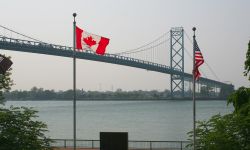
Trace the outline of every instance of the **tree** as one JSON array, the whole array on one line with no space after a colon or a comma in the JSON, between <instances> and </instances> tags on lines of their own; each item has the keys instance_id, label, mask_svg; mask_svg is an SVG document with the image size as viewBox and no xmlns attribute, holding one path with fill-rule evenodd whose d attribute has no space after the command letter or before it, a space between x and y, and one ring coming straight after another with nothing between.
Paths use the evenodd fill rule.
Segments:
<instances>
[{"instance_id":1,"label":"tree","mask_svg":"<svg viewBox=\"0 0 250 150\"><path fill-rule=\"evenodd\" d=\"M233 104L234 108L234 112L223 116L219 115L212 116L208 121L198 121L196 131L197 143L196 141L197 150L225 150L223 149L230 150L250 150L250 88L241 87L231 94L228 100L228 104ZM246 55L245 68L244 75L247 76L250 70L250 40L248 46L248 51ZM193 132L189 132L189 137L193 137ZM191 144L187 146L193 146ZM249 78L250 81L250 75Z\"/></svg>"},{"instance_id":2,"label":"tree","mask_svg":"<svg viewBox=\"0 0 250 150\"><path fill-rule=\"evenodd\" d=\"M10 109L0 108L0 149L3 150L49 150L49 144L52 140L47 139L45 135L44 134L47 130L47 125L44 123L40 121L35 120L38 116L36 115L37 111L24 107L18 108L20 107L10 107Z\"/></svg>"},{"instance_id":3,"label":"tree","mask_svg":"<svg viewBox=\"0 0 250 150\"><path fill-rule=\"evenodd\" d=\"M232 95L230 96L228 100L228 104L232 103L234 107L234 112L236 113L240 113L242 115L247 115L248 112L246 111L249 111L245 109L247 109L249 104L250 104L250 88L242 87L239 88L239 89L232 93Z\"/></svg>"},{"instance_id":4,"label":"tree","mask_svg":"<svg viewBox=\"0 0 250 150\"><path fill-rule=\"evenodd\" d=\"M52 149L48 146L51 141L51 140L46 138L44 133L47 131L47 125L44 123L36 119L38 116L35 114L38 112L30 108L20 107L22 108L15 107L11 107L8 109L0 106L0 150L47 150ZM4 74L5 75L0 74L0 104L4 104L4 100L3 91L7 91L10 90L10 89L13 84L13 82L10 77L11 73L11 69Z\"/></svg>"},{"instance_id":5,"label":"tree","mask_svg":"<svg viewBox=\"0 0 250 150\"><path fill-rule=\"evenodd\" d=\"M249 115L246 117L236 114L232 113L223 116L219 115L212 116L208 121L201 121L197 122L196 134L197 140L196 145L197 143L197 150L248 150L250 149L250 140L249 142L250 135L249 130L250 132L250 123L249 119L250 119ZM192 132L188 133L192 135Z\"/></svg>"},{"instance_id":6,"label":"tree","mask_svg":"<svg viewBox=\"0 0 250 150\"><path fill-rule=\"evenodd\" d=\"M9 91L10 90L12 85L13 85L13 82L10 77L12 68L11 68L3 75L4 74L0 74L0 104L4 104L5 101L4 100L3 92L5 91ZM10 57L6 57L9 59L10 59Z\"/></svg>"},{"instance_id":7,"label":"tree","mask_svg":"<svg viewBox=\"0 0 250 150\"><path fill-rule=\"evenodd\" d=\"M228 101L228 104L233 103L234 108L234 112L223 116L219 115L212 116L208 121L198 121L196 131L197 143L197 150L225 150L223 149L230 150L249 150L250 148L250 93L250 89L244 88L242 87L234 93L233 93ZM189 136L191 137L193 136L193 132L188 132ZM191 146L193 145L188 145Z\"/></svg>"},{"instance_id":8,"label":"tree","mask_svg":"<svg viewBox=\"0 0 250 150\"><path fill-rule=\"evenodd\" d=\"M245 68L244 75L247 76L249 74L250 70L250 42L249 40L248 46L248 50L246 54ZM248 78L250 81L250 74Z\"/></svg>"},{"instance_id":9,"label":"tree","mask_svg":"<svg viewBox=\"0 0 250 150\"><path fill-rule=\"evenodd\" d=\"M196 131L197 143L197 150L225 150L223 149L230 150L249 150L250 148L250 93L250 89L241 87L239 90L232 94L228 101L228 104L233 103L234 108L234 112L223 116L219 115L212 116L208 121L198 121ZM191 137L193 136L193 132L188 132L189 136ZM188 145L191 146L193 145Z\"/></svg>"}]
</instances>

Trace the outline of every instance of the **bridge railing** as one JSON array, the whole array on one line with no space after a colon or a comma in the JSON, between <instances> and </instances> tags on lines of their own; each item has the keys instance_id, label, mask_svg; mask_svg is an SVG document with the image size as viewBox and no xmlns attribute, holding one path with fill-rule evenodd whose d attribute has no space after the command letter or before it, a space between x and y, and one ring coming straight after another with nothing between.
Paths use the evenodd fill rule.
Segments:
<instances>
[{"instance_id":1,"label":"bridge railing","mask_svg":"<svg viewBox=\"0 0 250 150\"><path fill-rule=\"evenodd\" d=\"M71 47L58 45L46 43L44 42L28 41L29 40L16 39L2 36L1 38L0 36L0 41L11 43L20 44L20 45L33 46L41 47L46 48L52 48L64 50L72 50L73 52L73 48Z\"/></svg>"},{"instance_id":2,"label":"bridge railing","mask_svg":"<svg viewBox=\"0 0 250 150\"><path fill-rule=\"evenodd\" d=\"M128 145L130 150L140 149L141 150L187 150L192 149L187 147L186 146L191 143L187 141L129 141ZM100 140L77 140L76 142L77 148L100 149ZM73 140L71 139L53 139L53 143L51 143L51 147L66 148L72 148L73 146Z\"/></svg>"},{"instance_id":3,"label":"bridge railing","mask_svg":"<svg viewBox=\"0 0 250 150\"><path fill-rule=\"evenodd\" d=\"M31 41L19 39L9 38L10 37L1 36L0 39L1 42L5 42L6 43L18 45L30 47L39 48L57 49L60 50L73 51L73 48L71 47L59 45L46 43L44 42ZM134 58L123 56L115 54L111 54L107 53L104 56L106 57L115 58L117 59L129 61L144 64L151 65L151 66L163 68L170 69L170 67L166 65L156 63L147 61ZM90 50L91 49L87 49L83 51L77 51L77 53L85 53L95 55L99 55ZM182 71L180 70L175 68L171 68L176 71Z\"/></svg>"}]
</instances>

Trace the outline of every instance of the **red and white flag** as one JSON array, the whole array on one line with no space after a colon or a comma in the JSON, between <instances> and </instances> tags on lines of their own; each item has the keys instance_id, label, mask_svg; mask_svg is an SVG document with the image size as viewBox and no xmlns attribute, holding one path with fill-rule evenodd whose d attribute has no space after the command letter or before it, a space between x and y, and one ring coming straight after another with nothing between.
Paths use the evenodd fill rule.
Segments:
<instances>
[{"instance_id":1,"label":"red and white flag","mask_svg":"<svg viewBox=\"0 0 250 150\"><path fill-rule=\"evenodd\" d=\"M81 50L85 50L83 49L89 48L96 52L96 53L100 55L104 55L105 53L106 48L109 43L109 39L107 38L92 34L87 32L76 26L76 49Z\"/></svg>"},{"instance_id":2,"label":"red and white flag","mask_svg":"<svg viewBox=\"0 0 250 150\"><path fill-rule=\"evenodd\" d=\"M194 44L195 58L195 64L194 68L195 66L194 70L195 80L198 80L199 79L201 75L199 71L199 67L204 63L204 59L202 54L199 48L196 40L194 38Z\"/></svg>"}]
</instances>

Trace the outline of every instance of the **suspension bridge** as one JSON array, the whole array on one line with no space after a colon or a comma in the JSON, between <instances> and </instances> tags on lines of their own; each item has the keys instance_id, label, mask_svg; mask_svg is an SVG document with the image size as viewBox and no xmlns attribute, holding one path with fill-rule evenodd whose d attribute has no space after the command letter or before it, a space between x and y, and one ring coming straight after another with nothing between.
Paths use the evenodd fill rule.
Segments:
<instances>
[{"instance_id":1,"label":"suspension bridge","mask_svg":"<svg viewBox=\"0 0 250 150\"><path fill-rule=\"evenodd\" d=\"M184 46L184 34L192 44L192 41L186 33L182 27L171 28L169 32L165 33L154 40L148 43L137 48L124 51L117 53L107 53L101 56L95 53L91 50L87 49L83 51L76 51L76 58L109 63L144 69L170 75L170 86L171 98L182 98L191 97L191 90L192 74L184 72L184 52L186 49ZM66 57L73 57L73 48L71 47L47 43L28 36L15 31L8 28L0 25L4 32L8 31L12 35L0 34L0 49L5 50L33 53ZM234 86L231 84L224 83L217 80L201 77L197 83L198 86L197 93L203 93L204 95L204 90L208 92L205 98L214 97L212 98L220 97L233 90ZM23 38L13 38L13 34L17 35ZM167 53L170 53L169 58L171 59L166 59ZM211 69L209 66L209 68L216 77L216 75ZM191 57L189 61L192 61ZM188 53L190 57L192 56Z\"/></svg>"}]
</instances>

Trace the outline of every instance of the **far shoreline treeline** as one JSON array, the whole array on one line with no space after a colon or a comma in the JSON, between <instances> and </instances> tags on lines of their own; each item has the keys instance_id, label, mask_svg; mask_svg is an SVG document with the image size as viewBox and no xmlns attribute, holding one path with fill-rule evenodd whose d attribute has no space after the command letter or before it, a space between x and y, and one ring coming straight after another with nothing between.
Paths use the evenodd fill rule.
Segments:
<instances>
[{"instance_id":1,"label":"far shoreline treeline","mask_svg":"<svg viewBox=\"0 0 250 150\"><path fill-rule=\"evenodd\" d=\"M156 90L144 91L140 90L132 91L123 91L122 89L118 89L115 91L86 91L78 89L77 88L76 93L77 100L132 100L173 100L173 99L169 90L160 91ZM41 88L34 87L29 90L30 91L24 90L17 90L6 92L4 92L5 100L12 101L10 100L21 101L25 101L29 100L33 101L44 100L65 100L65 101L74 99L73 98L73 89L62 91L49 90ZM209 99L210 100L225 100L227 97L227 95L219 95L222 93L213 93L208 90L207 91L203 90L202 92L198 93L197 94L197 98L203 100ZM181 98L181 92L177 91L175 94L175 99L182 99L187 100L191 99L192 95L192 91L186 91L185 94L185 98Z\"/></svg>"}]
</instances>

